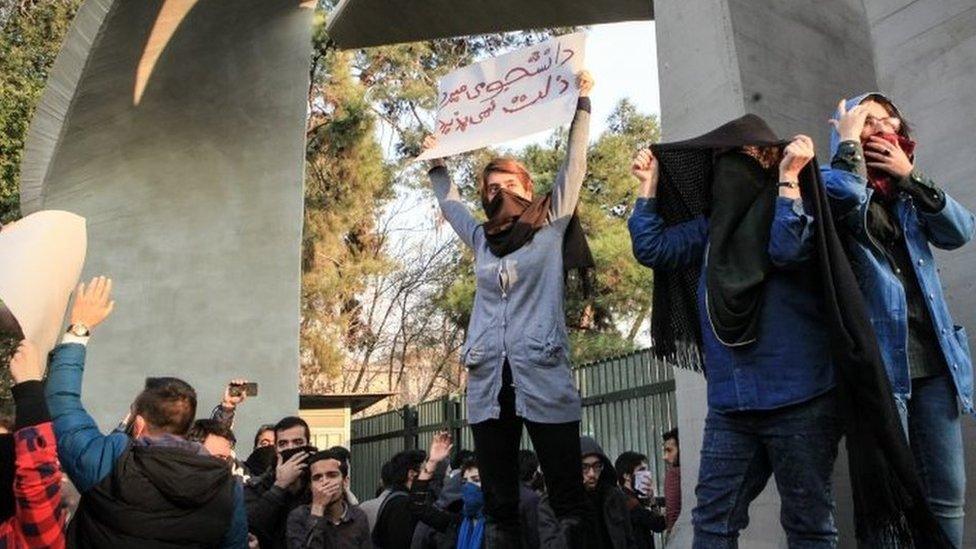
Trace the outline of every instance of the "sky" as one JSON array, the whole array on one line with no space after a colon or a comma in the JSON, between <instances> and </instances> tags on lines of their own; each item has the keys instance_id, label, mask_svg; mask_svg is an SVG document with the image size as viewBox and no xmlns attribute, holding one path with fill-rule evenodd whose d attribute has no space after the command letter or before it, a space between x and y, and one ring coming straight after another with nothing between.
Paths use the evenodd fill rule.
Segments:
<instances>
[{"instance_id":1,"label":"sky","mask_svg":"<svg viewBox=\"0 0 976 549\"><path fill-rule=\"evenodd\" d=\"M586 65L596 79L596 85L591 94L593 113L591 135L598 136L606 126L606 118L620 99L630 98L640 112L647 114L660 114L660 101L657 77L657 57L654 21L594 25L589 29L586 46ZM549 131L499 144L505 148L516 149L531 143L544 141Z\"/></svg>"}]
</instances>

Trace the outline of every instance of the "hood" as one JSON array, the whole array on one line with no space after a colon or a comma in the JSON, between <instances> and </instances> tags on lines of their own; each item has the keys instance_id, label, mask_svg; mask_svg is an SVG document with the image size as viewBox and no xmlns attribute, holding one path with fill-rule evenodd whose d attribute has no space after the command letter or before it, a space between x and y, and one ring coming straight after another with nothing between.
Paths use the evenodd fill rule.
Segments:
<instances>
[{"instance_id":1,"label":"hood","mask_svg":"<svg viewBox=\"0 0 976 549\"><path fill-rule=\"evenodd\" d=\"M463 476L460 473L446 479L436 502L436 506L442 509L448 509L459 504L462 500L463 489L465 484Z\"/></svg>"},{"instance_id":2,"label":"hood","mask_svg":"<svg viewBox=\"0 0 976 549\"><path fill-rule=\"evenodd\" d=\"M195 453L192 445L133 445L130 465L169 501L180 507L197 507L206 504L226 489L227 483L231 476L231 470L226 463L211 456Z\"/></svg>"},{"instance_id":3,"label":"hood","mask_svg":"<svg viewBox=\"0 0 976 549\"><path fill-rule=\"evenodd\" d=\"M611 460L609 459L600 445L595 439L589 436L583 436L580 438L581 454L581 458L593 455L599 456L603 464L603 469L600 476L599 484L611 483L615 486L617 476Z\"/></svg>"},{"instance_id":4,"label":"hood","mask_svg":"<svg viewBox=\"0 0 976 549\"><path fill-rule=\"evenodd\" d=\"M887 101L892 105L899 117L902 117L901 112L897 105L887 96L883 93L874 91L860 94L845 101L845 109L849 111L852 108L860 104L869 97L879 97ZM826 160L829 163L836 153L840 143L840 137L835 127L831 126L829 149L830 153ZM832 120L838 120L840 115L839 111L835 109L831 117Z\"/></svg>"}]
</instances>

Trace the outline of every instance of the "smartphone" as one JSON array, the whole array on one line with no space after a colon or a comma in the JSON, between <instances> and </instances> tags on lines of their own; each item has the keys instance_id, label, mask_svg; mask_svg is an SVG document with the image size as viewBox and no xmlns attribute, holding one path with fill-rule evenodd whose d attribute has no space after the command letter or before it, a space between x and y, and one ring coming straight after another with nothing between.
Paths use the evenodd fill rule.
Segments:
<instances>
[{"instance_id":1,"label":"smartphone","mask_svg":"<svg viewBox=\"0 0 976 549\"><path fill-rule=\"evenodd\" d=\"M258 395L258 383L254 382L248 382L243 384L234 384L230 385L230 394L233 396L245 395L249 397L253 397Z\"/></svg>"},{"instance_id":2,"label":"smartphone","mask_svg":"<svg viewBox=\"0 0 976 549\"><path fill-rule=\"evenodd\" d=\"M641 496L645 498L651 496L643 490L644 485L652 485L652 477L651 472L647 470L637 471L634 475L634 491L636 492Z\"/></svg>"}]
</instances>

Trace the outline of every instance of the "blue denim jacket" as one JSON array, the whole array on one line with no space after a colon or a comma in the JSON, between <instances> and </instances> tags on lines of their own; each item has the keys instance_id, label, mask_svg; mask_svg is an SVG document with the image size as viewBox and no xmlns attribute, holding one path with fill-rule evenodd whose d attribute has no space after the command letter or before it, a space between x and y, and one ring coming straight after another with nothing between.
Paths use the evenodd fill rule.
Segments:
<instances>
[{"instance_id":1,"label":"blue denim jacket","mask_svg":"<svg viewBox=\"0 0 976 549\"><path fill-rule=\"evenodd\" d=\"M845 230L849 238L848 253L868 305L872 323L877 334L888 374L896 395L907 396L912 392L907 353L908 323L905 291L880 248L873 243L867 231L867 209L873 190L868 188L866 179L858 174L825 166L822 173L828 196L840 229ZM917 209L910 198L903 194L895 204L895 212L901 224L916 276L926 300L940 346L953 379L962 408L968 413L974 413L972 363L965 329L954 325L942 289L938 271L929 244L947 250L959 248L972 238L976 224L973 214L947 194L945 207L939 213L929 214ZM835 130L831 140L831 158L835 155L840 142ZM848 101L848 109L859 104L866 96L859 96Z\"/></svg>"},{"instance_id":2,"label":"blue denim jacket","mask_svg":"<svg viewBox=\"0 0 976 549\"><path fill-rule=\"evenodd\" d=\"M86 352L86 346L76 343L58 345L51 353L45 393L57 440L59 458L63 470L70 478L82 495L109 475L131 442L125 433L118 431L103 435L92 417L87 413L81 402L81 390ZM235 488L235 508L230 527L221 544L222 548L239 548L247 546L247 515L244 507L243 488L239 483Z\"/></svg>"},{"instance_id":3,"label":"blue denim jacket","mask_svg":"<svg viewBox=\"0 0 976 549\"><path fill-rule=\"evenodd\" d=\"M805 213L802 201L778 197L772 225L768 250L774 268L767 281L760 315L759 336L755 343L734 349L723 345L715 337L705 311L705 261L708 238L708 222L703 216L668 228L656 211L656 199L638 199L633 213L628 223L635 257L641 264L656 270L674 270L702 264L702 272L698 292L698 303L710 409L720 411L768 410L806 401L824 393L834 387L834 372L830 356L827 330L822 321L821 300L813 283L815 267L810 258L813 251L813 218Z\"/></svg>"}]
</instances>

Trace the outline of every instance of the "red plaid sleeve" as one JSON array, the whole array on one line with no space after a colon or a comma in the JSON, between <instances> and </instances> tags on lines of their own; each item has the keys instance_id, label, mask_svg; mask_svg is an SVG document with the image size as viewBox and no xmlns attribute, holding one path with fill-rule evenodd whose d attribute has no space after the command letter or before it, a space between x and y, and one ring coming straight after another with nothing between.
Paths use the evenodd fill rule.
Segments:
<instances>
[{"instance_id":1,"label":"red plaid sleeve","mask_svg":"<svg viewBox=\"0 0 976 549\"><path fill-rule=\"evenodd\" d=\"M16 519L18 529L26 548L48 548L63 549L65 545L61 507L61 471L57 459L56 442L51 421L19 429L15 434L16 460L16 472L14 490L17 508Z\"/></svg>"}]
</instances>

